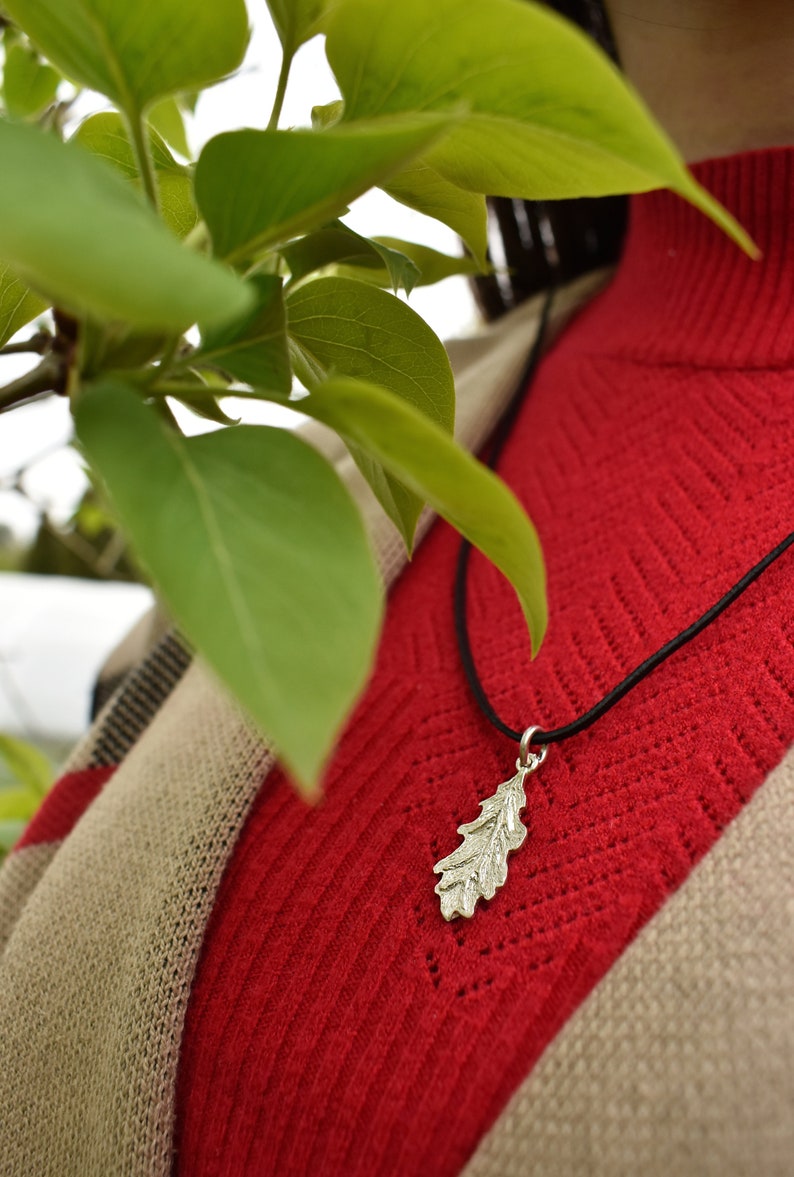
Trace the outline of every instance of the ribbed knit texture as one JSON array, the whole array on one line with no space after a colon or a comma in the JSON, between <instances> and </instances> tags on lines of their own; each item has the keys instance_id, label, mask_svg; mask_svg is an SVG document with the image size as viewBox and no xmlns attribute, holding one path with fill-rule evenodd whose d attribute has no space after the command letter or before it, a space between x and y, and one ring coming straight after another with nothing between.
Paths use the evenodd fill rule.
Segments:
<instances>
[{"instance_id":1,"label":"ribbed knit texture","mask_svg":"<svg viewBox=\"0 0 794 1177\"><path fill-rule=\"evenodd\" d=\"M178 1078L177 1170L186 1177L245 1174L441 1177L456 1174L564 1022L709 848L794 741L794 566L789 552L723 616L582 736L554 747L530 788L528 840L511 861L507 885L468 922L441 920L431 866L458 844L457 825L476 816L479 801L511 774L517 749L485 722L468 694L454 644L451 593L458 539L438 523L393 591L376 673L337 749L322 805L309 811L277 771L268 776L221 883L190 1002ZM539 527L547 562L551 625L535 663L510 589L482 558L471 564L469 623L481 677L500 714L513 726L559 726L584 711L635 665L695 618L794 526L794 147L696 164L695 173L743 222L765 253L755 264L698 213L666 191L632 198L630 233L618 274L608 291L584 311L547 356L500 462L499 472L516 491Z\"/></svg>"}]
</instances>

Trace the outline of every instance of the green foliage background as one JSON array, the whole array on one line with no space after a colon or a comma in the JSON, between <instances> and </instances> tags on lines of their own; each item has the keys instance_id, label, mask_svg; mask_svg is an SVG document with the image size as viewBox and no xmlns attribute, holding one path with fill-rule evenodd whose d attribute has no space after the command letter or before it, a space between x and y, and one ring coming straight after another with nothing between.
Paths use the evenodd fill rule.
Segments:
<instances>
[{"instance_id":1,"label":"green foliage background","mask_svg":"<svg viewBox=\"0 0 794 1177\"><path fill-rule=\"evenodd\" d=\"M0 128L0 345L50 306L55 329L35 335L36 367L0 391L0 412L46 394L69 397L78 445L134 554L177 623L273 743L300 788L313 794L336 738L370 673L383 612L383 592L364 527L348 492L322 457L290 431L228 423L220 402L228 392L290 406L301 385L300 411L340 433L410 551L419 512L427 502L485 553L513 583L536 651L547 625L543 561L535 529L509 489L454 442L454 383L443 346L397 291L487 265L485 194L544 199L673 188L753 253L745 232L691 177L674 147L619 72L578 29L536 3L501 0L267 0L284 54L268 130L245 130L248 112L191 160L182 118L200 91L241 68L249 36L244 0L142 0L131 7L112 0L5 0L3 114ZM349 204L373 186L454 228L469 249L466 258L453 258L391 237L369 241L344 224ZM311 129L278 129L291 63L298 46L322 33L340 99L313 112ZM179 400L225 426L201 438L182 437L169 404ZM110 108L71 127L69 97L85 88L104 94Z\"/></svg>"}]
</instances>

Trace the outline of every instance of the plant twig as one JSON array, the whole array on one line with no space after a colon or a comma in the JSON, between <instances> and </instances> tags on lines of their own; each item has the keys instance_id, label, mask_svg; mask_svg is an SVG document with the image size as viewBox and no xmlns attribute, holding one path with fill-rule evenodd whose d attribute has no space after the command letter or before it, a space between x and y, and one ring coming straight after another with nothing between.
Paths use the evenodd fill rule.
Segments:
<instances>
[{"instance_id":1,"label":"plant twig","mask_svg":"<svg viewBox=\"0 0 794 1177\"><path fill-rule=\"evenodd\" d=\"M138 169L147 199L154 209L158 211L158 194L153 161L150 148L148 130L141 115L137 113L136 117L128 116L131 141Z\"/></svg>"},{"instance_id":2,"label":"plant twig","mask_svg":"<svg viewBox=\"0 0 794 1177\"><path fill-rule=\"evenodd\" d=\"M267 130L276 130L282 109L286 91L288 79L294 54L293 51L285 49L282 56L282 61L273 108L270 117Z\"/></svg>"},{"instance_id":3,"label":"plant twig","mask_svg":"<svg viewBox=\"0 0 794 1177\"><path fill-rule=\"evenodd\" d=\"M109 579L109 573L105 572L100 566L99 554L92 544L77 532L65 530L56 527L49 518L47 514L43 509L41 516L41 524L50 535L100 577L104 579Z\"/></svg>"},{"instance_id":4,"label":"plant twig","mask_svg":"<svg viewBox=\"0 0 794 1177\"><path fill-rule=\"evenodd\" d=\"M46 331L39 331L26 340L15 343L7 344L0 349L0 355L8 355L26 353L36 353L42 356L47 351L52 342L52 337L50 333Z\"/></svg>"},{"instance_id":5,"label":"plant twig","mask_svg":"<svg viewBox=\"0 0 794 1177\"><path fill-rule=\"evenodd\" d=\"M182 343L182 336L179 335L172 338L167 345L156 369L154 369L155 374L160 373L167 374L172 368Z\"/></svg>"},{"instance_id":6,"label":"plant twig","mask_svg":"<svg viewBox=\"0 0 794 1177\"><path fill-rule=\"evenodd\" d=\"M111 578L126 548L126 540L121 532L115 530L95 564L95 571L100 575L106 578Z\"/></svg>"},{"instance_id":7,"label":"plant twig","mask_svg":"<svg viewBox=\"0 0 794 1177\"><path fill-rule=\"evenodd\" d=\"M49 354L36 368L0 389L0 414L17 405L54 393L63 393L65 370L62 357Z\"/></svg>"}]
</instances>

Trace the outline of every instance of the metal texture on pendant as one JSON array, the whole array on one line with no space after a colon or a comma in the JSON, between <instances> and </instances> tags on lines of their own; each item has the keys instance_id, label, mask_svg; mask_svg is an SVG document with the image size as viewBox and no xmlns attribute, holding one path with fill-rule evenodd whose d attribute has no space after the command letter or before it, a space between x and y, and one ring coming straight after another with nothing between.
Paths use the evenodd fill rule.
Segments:
<instances>
[{"instance_id":1,"label":"metal texture on pendant","mask_svg":"<svg viewBox=\"0 0 794 1177\"><path fill-rule=\"evenodd\" d=\"M507 879L507 856L522 845L529 831L520 818L521 811L526 807L525 780L545 759L547 746L542 746L538 754L529 752L529 743L537 727L533 726L523 733L515 776L499 785L494 794L480 802L481 813L475 820L457 827L464 840L457 849L436 864L433 869L441 878L434 888L440 899L442 917L449 922L459 916L472 918L479 898L491 899Z\"/></svg>"}]
</instances>

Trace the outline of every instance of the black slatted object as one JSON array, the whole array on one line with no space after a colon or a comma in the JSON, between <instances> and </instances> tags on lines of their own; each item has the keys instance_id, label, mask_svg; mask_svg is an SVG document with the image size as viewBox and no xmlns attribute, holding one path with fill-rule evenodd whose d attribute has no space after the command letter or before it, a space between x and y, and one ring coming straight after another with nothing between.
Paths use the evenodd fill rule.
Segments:
<instances>
[{"instance_id":1,"label":"black slatted object","mask_svg":"<svg viewBox=\"0 0 794 1177\"><path fill-rule=\"evenodd\" d=\"M492 260L498 267L504 257L507 273L478 276L472 282L475 298L484 317L492 320L556 282L566 283L592 270L613 264L618 260L626 228L628 201L624 195L539 202L524 202L503 198L490 198L488 202ZM617 50L602 0L551 0L548 6L580 26L619 65ZM541 233L541 221L546 221L553 239L554 264L547 259L548 244Z\"/></svg>"}]
</instances>

